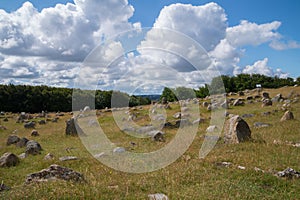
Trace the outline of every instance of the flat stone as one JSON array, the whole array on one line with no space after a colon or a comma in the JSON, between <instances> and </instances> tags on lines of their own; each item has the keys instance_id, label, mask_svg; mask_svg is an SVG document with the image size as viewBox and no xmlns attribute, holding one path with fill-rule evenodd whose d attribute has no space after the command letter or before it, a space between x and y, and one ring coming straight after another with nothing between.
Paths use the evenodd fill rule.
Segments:
<instances>
[{"instance_id":1,"label":"flat stone","mask_svg":"<svg viewBox=\"0 0 300 200\"><path fill-rule=\"evenodd\" d=\"M270 127L271 125L267 123L259 122L255 122L254 125L254 127L259 128Z\"/></svg>"},{"instance_id":2,"label":"flat stone","mask_svg":"<svg viewBox=\"0 0 300 200\"><path fill-rule=\"evenodd\" d=\"M67 161L74 160L78 160L78 157L74 156L63 156L65 157L60 157L59 160L62 161Z\"/></svg>"},{"instance_id":3,"label":"flat stone","mask_svg":"<svg viewBox=\"0 0 300 200\"><path fill-rule=\"evenodd\" d=\"M149 199L150 200L169 200L169 199L165 194L159 193L155 193L157 194L150 194L148 195Z\"/></svg>"},{"instance_id":4,"label":"flat stone","mask_svg":"<svg viewBox=\"0 0 300 200\"><path fill-rule=\"evenodd\" d=\"M27 184L34 182L46 182L50 180L54 181L55 180L59 180L72 181L76 182L85 180L82 174L71 169L54 164L47 168L35 173L29 174L27 176L25 182Z\"/></svg>"}]
</instances>

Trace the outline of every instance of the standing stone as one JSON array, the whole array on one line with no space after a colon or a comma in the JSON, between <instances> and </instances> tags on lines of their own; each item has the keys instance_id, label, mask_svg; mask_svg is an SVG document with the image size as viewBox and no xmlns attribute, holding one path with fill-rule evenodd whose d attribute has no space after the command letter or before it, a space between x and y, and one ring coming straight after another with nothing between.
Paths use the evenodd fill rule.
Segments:
<instances>
[{"instance_id":1,"label":"standing stone","mask_svg":"<svg viewBox=\"0 0 300 200\"><path fill-rule=\"evenodd\" d=\"M225 143L238 143L242 142L247 141L250 139L251 139L251 131L247 122L242 119L239 115L237 115L232 117L226 121L224 129L225 133L224 139Z\"/></svg>"},{"instance_id":2,"label":"standing stone","mask_svg":"<svg viewBox=\"0 0 300 200\"><path fill-rule=\"evenodd\" d=\"M292 112L290 111L286 111L282 117L280 121L293 120L294 118L294 116Z\"/></svg>"},{"instance_id":3,"label":"standing stone","mask_svg":"<svg viewBox=\"0 0 300 200\"><path fill-rule=\"evenodd\" d=\"M66 135L68 135L77 136L79 132L80 133L82 132L79 127L79 125L76 129L76 118L72 117L72 118L66 121L66 127L65 131Z\"/></svg>"},{"instance_id":4,"label":"standing stone","mask_svg":"<svg viewBox=\"0 0 300 200\"><path fill-rule=\"evenodd\" d=\"M8 147L9 145L18 143L20 140L21 139L17 136L15 135L10 135L7 140L6 144L7 144Z\"/></svg>"},{"instance_id":5,"label":"standing stone","mask_svg":"<svg viewBox=\"0 0 300 200\"><path fill-rule=\"evenodd\" d=\"M26 145L26 150L25 152L28 156L28 154L35 155L40 154L41 149L42 150L41 146L38 142L31 140L29 141L28 141Z\"/></svg>"},{"instance_id":6,"label":"standing stone","mask_svg":"<svg viewBox=\"0 0 300 200\"><path fill-rule=\"evenodd\" d=\"M0 158L0 167L8 167L15 166L19 163L19 159L15 154L8 152L6 153L4 153Z\"/></svg>"}]
</instances>

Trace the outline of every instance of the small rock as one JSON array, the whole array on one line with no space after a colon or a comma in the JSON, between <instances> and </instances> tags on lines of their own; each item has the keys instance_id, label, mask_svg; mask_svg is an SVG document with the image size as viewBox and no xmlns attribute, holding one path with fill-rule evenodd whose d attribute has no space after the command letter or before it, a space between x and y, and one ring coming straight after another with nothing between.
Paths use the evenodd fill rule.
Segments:
<instances>
[{"instance_id":1,"label":"small rock","mask_svg":"<svg viewBox=\"0 0 300 200\"><path fill-rule=\"evenodd\" d=\"M164 133L160 131L152 131L148 134L151 135L153 141L165 142Z\"/></svg>"},{"instance_id":2,"label":"small rock","mask_svg":"<svg viewBox=\"0 0 300 200\"><path fill-rule=\"evenodd\" d=\"M93 156L97 159L102 157L106 155L104 154L106 153L102 152Z\"/></svg>"},{"instance_id":3,"label":"small rock","mask_svg":"<svg viewBox=\"0 0 300 200\"><path fill-rule=\"evenodd\" d=\"M233 106L241 106L245 105L244 101L241 99L237 99L233 102Z\"/></svg>"},{"instance_id":4,"label":"small rock","mask_svg":"<svg viewBox=\"0 0 300 200\"><path fill-rule=\"evenodd\" d=\"M181 120L177 120L175 123L175 127L179 128L180 127L185 127L191 125L191 122L187 119L179 119Z\"/></svg>"},{"instance_id":5,"label":"small rock","mask_svg":"<svg viewBox=\"0 0 300 200\"><path fill-rule=\"evenodd\" d=\"M9 146L9 145L18 143L20 140L20 138L18 136L14 135L10 135L7 140L6 145Z\"/></svg>"},{"instance_id":6,"label":"small rock","mask_svg":"<svg viewBox=\"0 0 300 200\"><path fill-rule=\"evenodd\" d=\"M20 139L19 142L16 143L16 146L21 148L25 147L27 143L29 140L26 138L24 137Z\"/></svg>"},{"instance_id":7,"label":"small rock","mask_svg":"<svg viewBox=\"0 0 300 200\"><path fill-rule=\"evenodd\" d=\"M262 93L264 94L262 94L264 98L270 99L268 98L270 98L269 93L265 92Z\"/></svg>"},{"instance_id":8,"label":"small rock","mask_svg":"<svg viewBox=\"0 0 300 200\"><path fill-rule=\"evenodd\" d=\"M7 186L2 183L4 182L0 183L0 192L4 191L5 190L10 190L10 187Z\"/></svg>"},{"instance_id":9,"label":"small rock","mask_svg":"<svg viewBox=\"0 0 300 200\"><path fill-rule=\"evenodd\" d=\"M4 126L0 125L0 130L6 130L8 129Z\"/></svg>"},{"instance_id":10,"label":"small rock","mask_svg":"<svg viewBox=\"0 0 300 200\"><path fill-rule=\"evenodd\" d=\"M15 166L19 163L19 159L15 154L8 152L6 153L4 153L0 158L0 167L8 167Z\"/></svg>"},{"instance_id":11,"label":"small rock","mask_svg":"<svg viewBox=\"0 0 300 200\"><path fill-rule=\"evenodd\" d=\"M254 127L258 128L262 128L272 126L270 124L261 122L255 122L254 125Z\"/></svg>"},{"instance_id":12,"label":"small rock","mask_svg":"<svg viewBox=\"0 0 300 200\"><path fill-rule=\"evenodd\" d=\"M53 160L54 159L54 155L50 153L49 152L46 156L45 154L44 160Z\"/></svg>"},{"instance_id":13,"label":"small rock","mask_svg":"<svg viewBox=\"0 0 300 200\"><path fill-rule=\"evenodd\" d=\"M149 199L150 200L169 200L169 199L165 194L159 193L155 193L157 194L150 194L148 195Z\"/></svg>"},{"instance_id":14,"label":"small rock","mask_svg":"<svg viewBox=\"0 0 300 200\"><path fill-rule=\"evenodd\" d=\"M293 120L294 118L294 116L292 112L290 111L286 111L282 117L280 121L283 122L281 121Z\"/></svg>"},{"instance_id":15,"label":"small rock","mask_svg":"<svg viewBox=\"0 0 300 200\"><path fill-rule=\"evenodd\" d=\"M75 156L63 156L65 157L60 157L59 160L62 161L68 161L73 160L77 160L79 159Z\"/></svg>"},{"instance_id":16,"label":"small rock","mask_svg":"<svg viewBox=\"0 0 300 200\"><path fill-rule=\"evenodd\" d=\"M215 164L218 166L224 167L228 167L232 165L232 163L230 162L220 162Z\"/></svg>"},{"instance_id":17,"label":"small rock","mask_svg":"<svg viewBox=\"0 0 300 200\"><path fill-rule=\"evenodd\" d=\"M255 116L254 114L244 114L243 113L242 118L251 118Z\"/></svg>"},{"instance_id":18,"label":"small rock","mask_svg":"<svg viewBox=\"0 0 300 200\"><path fill-rule=\"evenodd\" d=\"M218 127L216 125L213 125L209 126L206 130L207 133L212 133L218 131Z\"/></svg>"},{"instance_id":19,"label":"small rock","mask_svg":"<svg viewBox=\"0 0 300 200\"><path fill-rule=\"evenodd\" d=\"M260 172L264 173L265 171L257 167L256 167L253 169L257 172Z\"/></svg>"},{"instance_id":20,"label":"small rock","mask_svg":"<svg viewBox=\"0 0 300 200\"><path fill-rule=\"evenodd\" d=\"M21 159L25 159L27 156L27 154L25 153L21 153L21 154L17 156Z\"/></svg>"},{"instance_id":21,"label":"small rock","mask_svg":"<svg viewBox=\"0 0 300 200\"><path fill-rule=\"evenodd\" d=\"M8 118L4 118L3 121L4 122L8 122L9 121Z\"/></svg>"},{"instance_id":22,"label":"small rock","mask_svg":"<svg viewBox=\"0 0 300 200\"><path fill-rule=\"evenodd\" d=\"M203 118L200 118L196 119L196 120L191 123L193 124L198 124L206 122L205 121L205 119Z\"/></svg>"},{"instance_id":23,"label":"small rock","mask_svg":"<svg viewBox=\"0 0 300 200\"><path fill-rule=\"evenodd\" d=\"M26 183L28 184L34 182L43 182L51 180L55 180L59 179L69 181L76 181L74 182L82 181L84 180L83 175L80 173L68 168L53 164L48 168L35 173L29 174L27 176L25 182Z\"/></svg>"},{"instance_id":24,"label":"small rock","mask_svg":"<svg viewBox=\"0 0 300 200\"><path fill-rule=\"evenodd\" d=\"M28 122L24 124L24 128L34 128L35 126L35 122L31 121L29 122Z\"/></svg>"},{"instance_id":25,"label":"small rock","mask_svg":"<svg viewBox=\"0 0 300 200\"><path fill-rule=\"evenodd\" d=\"M288 168L282 171L277 172L276 176L277 175L279 177L285 177L290 179L295 178L300 178L300 172L297 171L291 168Z\"/></svg>"},{"instance_id":26,"label":"small rock","mask_svg":"<svg viewBox=\"0 0 300 200\"><path fill-rule=\"evenodd\" d=\"M31 135L32 136L36 137L40 135L39 134L37 130L32 130Z\"/></svg>"},{"instance_id":27,"label":"small rock","mask_svg":"<svg viewBox=\"0 0 300 200\"><path fill-rule=\"evenodd\" d=\"M182 113L178 112L174 114L173 117L173 118L177 119L181 118L181 114Z\"/></svg>"},{"instance_id":28,"label":"small rock","mask_svg":"<svg viewBox=\"0 0 300 200\"><path fill-rule=\"evenodd\" d=\"M26 150L25 152L28 156L28 154L35 155L40 154L41 149L42 150L41 146L38 142L31 140L29 141L28 141L26 145Z\"/></svg>"},{"instance_id":29,"label":"small rock","mask_svg":"<svg viewBox=\"0 0 300 200\"><path fill-rule=\"evenodd\" d=\"M238 166L238 169L243 170L245 170L247 168L243 166Z\"/></svg>"},{"instance_id":30,"label":"small rock","mask_svg":"<svg viewBox=\"0 0 300 200\"><path fill-rule=\"evenodd\" d=\"M121 147L115 147L117 148L113 149L113 153L122 153L126 152L125 148Z\"/></svg>"},{"instance_id":31,"label":"small rock","mask_svg":"<svg viewBox=\"0 0 300 200\"><path fill-rule=\"evenodd\" d=\"M272 103L271 99L263 99L262 103L262 107L271 106L273 105L273 101Z\"/></svg>"},{"instance_id":32,"label":"small rock","mask_svg":"<svg viewBox=\"0 0 300 200\"><path fill-rule=\"evenodd\" d=\"M41 120L37 122L40 124L38 125L42 125L46 124L46 121L45 120Z\"/></svg>"}]
</instances>

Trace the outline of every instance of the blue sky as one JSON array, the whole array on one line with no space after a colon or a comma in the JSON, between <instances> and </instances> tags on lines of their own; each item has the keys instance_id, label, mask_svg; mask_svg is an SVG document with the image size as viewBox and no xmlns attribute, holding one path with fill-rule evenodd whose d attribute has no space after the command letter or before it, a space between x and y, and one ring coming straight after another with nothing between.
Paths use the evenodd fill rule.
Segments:
<instances>
[{"instance_id":1,"label":"blue sky","mask_svg":"<svg viewBox=\"0 0 300 200\"><path fill-rule=\"evenodd\" d=\"M90 51L95 47L95 43L89 39L73 43L66 38L62 39L65 33L58 31L52 33L53 29L61 30L55 22L60 22L75 32L71 38L78 38L92 36L97 40L99 34L109 36L131 27L152 27L157 19L157 26L174 24L184 33L188 35L188 30L173 19L167 19L166 16L182 17L190 15L191 10L202 12L199 8L212 2L205 0L153 0L149 1L135 0L122 0L111 3L107 0L102 1L90 0L85 1L81 0L74 1L64 0L33 0L29 1L32 5L23 6L24 1L2 0L0 6L5 12L0 13L0 19L4 20L0 29L0 41L7 46L0 48L0 68L2 83L22 83L37 84L42 83L57 86L70 86L76 69L72 67ZM219 37L220 43L213 44L215 49L208 50L209 55L215 58L221 72L230 75L238 73L263 73L267 75L289 76L295 78L300 76L300 1L285 0L214 0L215 4L204 9L220 8L225 9L218 14L226 13L227 19L225 28L228 36ZM78 7L86 8L86 19L92 21L90 27L86 27L82 20L74 12L70 12L69 7L65 5L68 1ZM39 29L34 23L27 23L11 13L22 7L28 11L18 13L25 18L35 16L43 30ZM201 29L201 18L194 19L192 14L186 24ZM248 30L252 33L235 42L236 32ZM8 35L8 24L16 24L17 28L11 30L20 30L15 36ZM191 4L191 7L179 6L169 6L176 3ZM68 24L71 17L74 22L80 22L78 27L72 27L75 23ZM51 9L43 9L53 7L60 2L64 6ZM202 38L194 38L197 42L206 41ZM12 37L16 37L15 41L9 41L9 47L7 41ZM42 44L53 45L50 49ZM90 14L94 7L96 15ZM48 78L55 73L57 78ZM79 49L83 51L73 51L73 47ZM229 55L223 55L226 48ZM45 37L51 33L51 38ZM44 28L50 30L45 33ZM35 12L31 7L38 9ZM259 42L254 41L256 36ZM216 29L221 34L222 30ZM32 37L38 37L35 41ZM29 34L30 29L34 30ZM208 40L212 39L207 35ZM39 35L39 31L44 32ZM246 38L252 36L252 39ZM43 67L35 67L38 65Z\"/></svg>"}]
</instances>

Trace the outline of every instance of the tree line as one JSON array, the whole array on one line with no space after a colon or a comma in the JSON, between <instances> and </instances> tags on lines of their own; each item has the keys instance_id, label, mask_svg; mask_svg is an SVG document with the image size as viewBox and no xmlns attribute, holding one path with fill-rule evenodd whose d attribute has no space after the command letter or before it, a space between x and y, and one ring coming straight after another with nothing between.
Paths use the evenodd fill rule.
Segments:
<instances>
[{"instance_id":1,"label":"tree line","mask_svg":"<svg viewBox=\"0 0 300 200\"><path fill-rule=\"evenodd\" d=\"M231 76L223 75L216 77L212 79L211 83L207 84L192 91L188 88L181 87L177 88L164 88L160 99L162 100L163 98L170 102L175 101L182 99L192 98L195 96L198 98L204 98L212 94L221 94L225 93L242 91L248 89L255 89L259 84L263 88L279 88L285 86L293 86L296 84L300 85L300 76L295 80L289 77L287 78L271 77L259 74L240 74L236 76Z\"/></svg>"},{"instance_id":2,"label":"tree line","mask_svg":"<svg viewBox=\"0 0 300 200\"><path fill-rule=\"evenodd\" d=\"M11 84L7 85L0 85L0 111L9 112L22 112L37 113L42 111L55 112L61 111L62 112L68 112L72 111L72 101L73 89L69 88L58 88L46 86L15 85ZM130 107L134 106L150 104L151 100L150 99L137 96L134 95L130 96L126 93L109 91L103 91L99 90L93 91L75 90L77 91L81 91L80 98L84 98L84 96L93 94L95 101L95 108L98 109L111 108L111 99L114 94L118 99L122 99L128 102ZM115 106L119 106L116 103Z\"/></svg>"}]
</instances>

